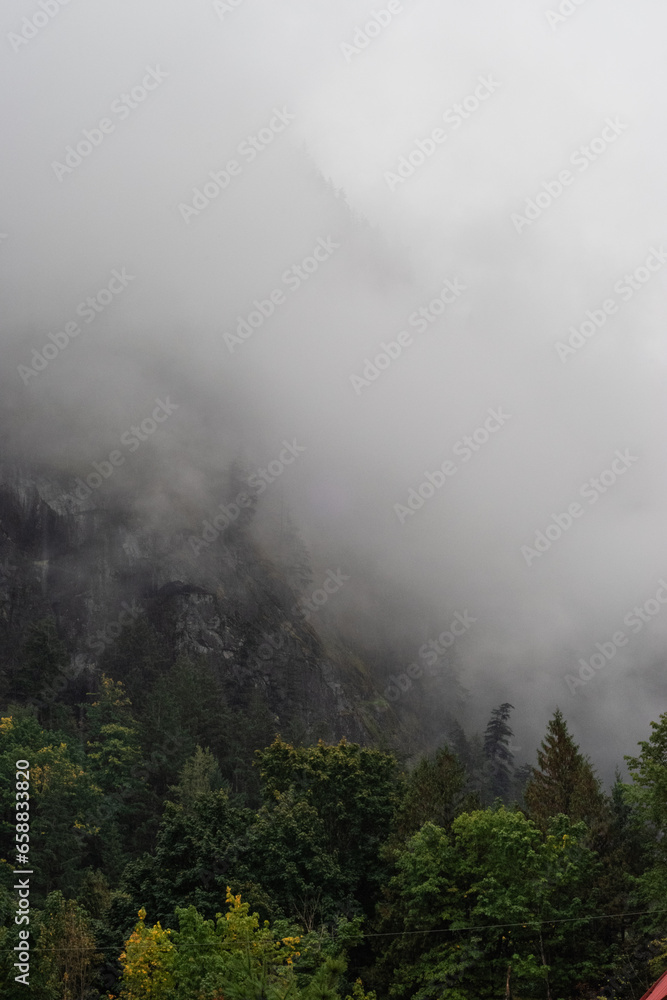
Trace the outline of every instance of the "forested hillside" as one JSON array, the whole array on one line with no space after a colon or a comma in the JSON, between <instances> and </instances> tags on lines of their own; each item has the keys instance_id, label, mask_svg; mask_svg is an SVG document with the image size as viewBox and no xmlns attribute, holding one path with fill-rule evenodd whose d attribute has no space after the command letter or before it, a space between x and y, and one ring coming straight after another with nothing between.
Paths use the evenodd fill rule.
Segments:
<instances>
[{"instance_id":1,"label":"forested hillside","mask_svg":"<svg viewBox=\"0 0 667 1000\"><path fill-rule=\"evenodd\" d=\"M0 492L2 537L0 642L3 650L1 743L2 847L0 900L3 998L23 997L26 957L31 991L42 1000L423 1000L511 997L523 1000L638 996L667 965L667 855L663 838L667 809L667 714L628 764L633 782L605 790L557 709L540 746L517 761L509 700L494 707L482 732L466 731L456 718L461 689L446 648L425 676L379 636L358 644L340 637L316 595L334 598L351 577L331 569L321 589L296 528L283 528L279 556L256 528L254 507L194 554L196 509L150 530L123 497L74 507L47 476L5 468ZM232 495L240 472L233 467L219 485L223 498Z\"/></svg>"},{"instance_id":2,"label":"forested hillside","mask_svg":"<svg viewBox=\"0 0 667 1000\"><path fill-rule=\"evenodd\" d=\"M579 751L559 710L554 714L532 768L513 766L509 703L494 709L484 734L468 737L454 725L439 750L407 770L390 753L350 742L299 744L275 736L263 749L254 749L271 724L234 710L216 695L204 661L184 660L152 688L153 696L134 706L122 682L102 673L95 691L74 707L58 699L47 710L8 705L1 724L3 853L2 866L2 996L25 996L15 978L17 884L25 843L16 820L29 822L30 988L38 998L156 1000L278 1000L501 998L637 997L667 965L666 854L662 834L667 817L667 713L629 762L633 780L604 792L590 763ZM14 780L17 762L30 764L26 782Z\"/></svg>"},{"instance_id":3,"label":"forested hillside","mask_svg":"<svg viewBox=\"0 0 667 1000\"><path fill-rule=\"evenodd\" d=\"M118 2L11 0L0 5L5 44L0 261L4 290L0 346L0 1000L667 1000L667 469L665 458L667 359L667 205L664 172L667 6L656 2L371 0L150 0Z\"/></svg>"}]
</instances>

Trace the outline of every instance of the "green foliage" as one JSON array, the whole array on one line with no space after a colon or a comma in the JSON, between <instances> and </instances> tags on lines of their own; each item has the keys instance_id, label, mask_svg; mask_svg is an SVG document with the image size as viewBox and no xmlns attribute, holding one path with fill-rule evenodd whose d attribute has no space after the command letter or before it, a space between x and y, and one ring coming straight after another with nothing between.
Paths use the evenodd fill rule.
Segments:
<instances>
[{"instance_id":1,"label":"green foliage","mask_svg":"<svg viewBox=\"0 0 667 1000\"><path fill-rule=\"evenodd\" d=\"M454 818L462 811L473 806L472 796L466 795L467 779L465 769L454 753L445 746L437 750L433 759L423 757L408 776L397 819L397 831L401 840L417 831L427 820L445 828L450 827Z\"/></svg>"},{"instance_id":2,"label":"green foliage","mask_svg":"<svg viewBox=\"0 0 667 1000\"><path fill-rule=\"evenodd\" d=\"M123 682L128 695L133 705L146 708L153 685L166 671L172 661L171 650L166 636L147 620L146 615L141 615L133 622L124 626L119 636L113 644L106 646L100 657L99 663L105 673Z\"/></svg>"},{"instance_id":3,"label":"green foliage","mask_svg":"<svg viewBox=\"0 0 667 1000\"><path fill-rule=\"evenodd\" d=\"M631 776L638 790L645 793L643 796L637 795L637 799L658 831L667 828L667 711L660 716L659 722L650 722L652 732L648 741L642 741L638 744L641 750L639 757L627 756L625 758Z\"/></svg>"},{"instance_id":4,"label":"green foliage","mask_svg":"<svg viewBox=\"0 0 667 1000\"><path fill-rule=\"evenodd\" d=\"M89 697L93 700L81 707L85 709L86 729L90 740L98 738L104 727L110 725L118 725L135 729L136 725L131 710L131 701L127 695L123 684L102 673L99 680L98 691L89 693Z\"/></svg>"},{"instance_id":5,"label":"green foliage","mask_svg":"<svg viewBox=\"0 0 667 1000\"><path fill-rule=\"evenodd\" d=\"M113 723L101 727L97 740L88 742L88 759L91 770L95 775L98 783L104 793L109 794L121 787L126 787L134 782L134 776L141 757L136 731L131 728Z\"/></svg>"},{"instance_id":6,"label":"green foliage","mask_svg":"<svg viewBox=\"0 0 667 1000\"><path fill-rule=\"evenodd\" d=\"M233 729L232 714L227 704L211 664L204 661L181 657L164 674L152 692L147 711L147 730L145 743L148 748L161 745L165 736L179 737L184 750L184 757L192 753L197 745L209 747L214 755L220 759L229 751Z\"/></svg>"},{"instance_id":7,"label":"green foliage","mask_svg":"<svg viewBox=\"0 0 667 1000\"><path fill-rule=\"evenodd\" d=\"M0 802L2 806L2 831L5 843L14 842L15 804L15 761L26 758L30 764L29 810L30 814L30 861L35 874L35 884L42 896L57 889L74 894L80 881L85 848L80 834L95 832L90 820L103 795L89 768L81 745L65 743L65 734L42 729L33 715L26 713L0 720ZM14 861L13 852L9 860Z\"/></svg>"},{"instance_id":8,"label":"green foliage","mask_svg":"<svg viewBox=\"0 0 667 1000\"><path fill-rule=\"evenodd\" d=\"M398 770L395 757L342 740L338 745L329 745L320 740L314 747L295 748L277 737L270 747L256 755L260 762L266 831L280 827L284 831L289 812L295 812L299 827L310 824L312 832L305 841L312 876L323 877L322 895L330 890L331 896L320 915L328 920L337 913L354 911L354 898L367 908L382 881L384 872L379 849L386 839L398 804L397 785ZM304 901L305 908L313 908L312 898Z\"/></svg>"},{"instance_id":9,"label":"green foliage","mask_svg":"<svg viewBox=\"0 0 667 1000\"><path fill-rule=\"evenodd\" d=\"M208 662L180 660L154 681L152 692L133 705L124 683L103 673L73 727L49 729L27 708L18 707L0 721L0 831L13 844L15 760L30 760L32 986L43 1000L316 1000L490 1000L586 1000L598 995L639 995L666 964L667 921L661 911L667 888L667 713L629 762L633 783L616 782L606 799L590 763L575 744L559 711L551 721L525 794L528 814L499 802L517 793L520 783L510 752L509 703L494 710L483 738L453 731L458 753L444 746L402 774L393 755L346 742L297 747L271 734L273 720L265 696L256 690L241 704L230 705ZM10 1000L23 995L15 984L8 951L15 942L12 854L0 860L0 992ZM47 628L34 636L36 655L47 655L54 636ZM481 801L496 794L496 805L481 809ZM652 907L651 913L633 919L631 912Z\"/></svg>"},{"instance_id":10,"label":"green foliage","mask_svg":"<svg viewBox=\"0 0 667 1000\"><path fill-rule=\"evenodd\" d=\"M44 910L40 914L33 932L33 939L36 943L30 978L32 989L46 1000L81 1000L89 991L102 957L98 952L90 918L84 909L74 899L66 900L58 890L49 894Z\"/></svg>"},{"instance_id":11,"label":"green foliage","mask_svg":"<svg viewBox=\"0 0 667 1000\"><path fill-rule=\"evenodd\" d=\"M208 747L204 750L197 745L194 755L188 759L179 773L179 781L177 785L170 789L173 793L177 803L187 809L200 797L221 787L222 781L219 767L215 758Z\"/></svg>"},{"instance_id":12,"label":"green foliage","mask_svg":"<svg viewBox=\"0 0 667 1000\"><path fill-rule=\"evenodd\" d=\"M207 917L214 917L229 881L230 868L234 868L239 882L252 879L248 869L238 862L252 833L255 816L251 811L232 806L224 788L200 794L188 806L168 801L160 824L154 850L127 864L120 886L134 902L133 910L142 902L166 927L172 920L176 907L194 905Z\"/></svg>"},{"instance_id":13,"label":"green foliage","mask_svg":"<svg viewBox=\"0 0 667 1000\"><path fill-rule=\"evenodd\" d=\"M352 994L347 996L345 1000L377 1000L376 993L374 992L366 993L363 988L363 982L358 978L355 982L353 989Z\"/></svg>"},{"instance_id":14,"label":"green foliage","mask_svg":"<svg viewBox=\"0 0 667 1000\"><path fill-rule=\"evenodd\" d=\"M171 931L162 929L159 922L151 928L145 926L146 911L142 908L139 912L139 921L126 943L120 958L123 972L121 994L122 1000L171 1000L174 994L175 981L173 971L175 949L170 939Z\"/></svg>"},{"instance_id":15,"label":"green foliage","mask_svg":"<svg viewBox=\"0 0 667 1000\"><path fill-rule=\"evenodd\" d=\"M341 1000L337 987L346 967L344 956L321 953L307 984L302 989L297 972L302 947L300 934L284 934L278 928L272 929L267 921L261 926L257 913L250 913L249 904L226 888L227 913L207 920L193 906L177 909L178 931L163 930L159 922L151 928L145 926L146 910L139 910L140 920L127 942L121 958L123 970L121 997L125 1000L262 1000ZM355 1000L374 1000L355 990Z\"/></svg>"},{"instance_id":16,"label":"green foliage","mask_svg":"<svg viewBox=\"0 0 667 1000\"><path fill-rule=\"evenodd\" d=\"M308 984L301 993L303 1000L339 1000L338 985L346 969L346 960L341 957L326 956L323 962L311 978Z\"/></svg>"},{"instance_id":17,"label":"green foliage","mask_svg":"<svg viewBox=\"0 0 667 1000\"><path fill-rule=\"evenodd\" d=\"M68 662L67 648L59 635L55 618L51 616L30 624L22 650L22 663L17 682L17 694L20 699L40 698L43 690L47 688L62 669Z\"/></svg>"},{"instance_id":18,"label":"green foliage","mask_svg":"<svg viewBox=\"0 0 667 1000\"><path fill-rule=\"evenodd\" d=\"M667 885L667 787L667 712L661 715L658 722L652 721L650 739L639 743L641 752L638 757L629 756L625 757L634 785L627 792L627 798L643 821L643 826L646 864L638 879L640 900L646 905L663 907ZM662 917L659 922L651 924L657 934L664 930L665 924Z\"/></svg>"},{"instance_id":19,"label":"green foliage","mask_svg":"<svg viewBox=\"0 0 667 1000\"><path fill-rule=\"evenodd\" d=\"M586 915L585 897L595 866L595 858L583 844L584 824L574 825L564 816L558 817L546 836L521 813L499 808L461 814L452 822L451 834L429 822L409 841L398 859L384 911L385 924L401 933L386 947L379 964L392 997L436 1000L446 990L458 990L463 997L498 996L504 990L509 965L516 994L541 995L547 981L565 993L592 970L592 956L580 942L572 949L569 938Z\"/></svg>"},{"instance_id":20,"label":"green foliage","mask_svg":"<svg viewBox=\"0 0 667 1000\"><path fill-rule=\"evenodd\" d=\"M103 865L116 879L129 858L129 854L137 839L137 826L136 817L144 812L143 787L139 769L143 759L140 737L140 728L133 714L131 703L122 684L102 674L97 691L88 695L94 700L83 706L85 717L87 764L96 784L105 795L100 807L91 819L98 831L96 841L90 844L92 862Z\"/></svg>"},{"instance_id":21,"label":"green foliage","mask_svg":"<svg viewBox=\"0 0 667 1000\"><path fill-rule=\"evenodd\" d=\"M467 776L466 790L468 794L465 809L491 805L498 799L508 805L513 801L521 799L528 776L533 770L526 765L516 768L510 742L514 734L508 722L513 706L506 701L492 711L483 736L479 734L466 735L460 724L449 716L447 721L448 743L462 765Z\"/></svg>"},{"instance_id":22,"label":"green foliage","mask_svg":"<svg viewBox=\"0 0 667 1000\"><path fill-rule=\"evenodd\" d=\"M492 710L490 719L485 730L483 748L486 761L488 765L488 778L492 797L508 801L512 788L512 781L514 769L513 754L509 747L513 732L508 723L509 716L514 706L508 703L503 703L497 708Z\"/></svg>"},{"instance_id":23,"label":"green foliage","mask_svg":"<svg viewBox=\"0 0 667 1000\"><path fill-rule=\"evenodd\" d=\"M354 896L349 881L349 874L338 854L329 850L326 826L316 808L307 799L299 797L292 788L284 792L277 792L273 803L260 809L256 822L249 833L247 865L281 910L298 919L308 930L321 921L333 919L342 907L351 908L354 904Z\"/></svg>"},{"instance_id":24,"label":"green foliage","mask_svg":"<svg viewBox=\"0 0 667 1000\"><path fill-rule=\"evenodd\" d=\"M581 754L570 733L560 710L556 711L547 728L547 734L537 753L539 769L534 769L524 795L529 815L544 830L550 819L559 814L569 815L573 820L583 820L596 832L603 828L606 819L604 798L599 781L587 757Z\"/></svg>"}]
</instances>

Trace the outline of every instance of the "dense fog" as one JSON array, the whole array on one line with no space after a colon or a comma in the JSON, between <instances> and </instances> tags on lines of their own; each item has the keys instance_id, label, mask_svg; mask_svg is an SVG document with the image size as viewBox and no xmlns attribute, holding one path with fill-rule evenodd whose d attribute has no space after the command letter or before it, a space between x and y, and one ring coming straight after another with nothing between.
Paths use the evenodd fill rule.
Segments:
<instances>
[{"instance_id":1,"label":"dense fog","mask_svg":"<svg viewBox=\"0 0 667 1000\"><path fill-rule=\"evenodd\" d=\"M286 510L311 551L315 582L330 569L349 577L326 605L342 633L407 647L416 660L456 621L467 624L448 648L466 696L442 705L470 728L483 727L492 706L511 701L518 757L532 759L549 717L558 705L606 781L665 707L664 652L667 624L665 264L667 257L664 169L664 11L646 0L629 7L618 0L440 3L435 0L276 4L266 0L76 2L8 0L3 7L2 111L8 155L3 165L0 249L4 287L2 426L6 457L85 479L97 471L100 495L126 494L159 526L192 503L192 533L231 496L220 494L220 471L240 461L260 502L267 544L279 552L278 513Z\"/></svg>"}]
</instances>

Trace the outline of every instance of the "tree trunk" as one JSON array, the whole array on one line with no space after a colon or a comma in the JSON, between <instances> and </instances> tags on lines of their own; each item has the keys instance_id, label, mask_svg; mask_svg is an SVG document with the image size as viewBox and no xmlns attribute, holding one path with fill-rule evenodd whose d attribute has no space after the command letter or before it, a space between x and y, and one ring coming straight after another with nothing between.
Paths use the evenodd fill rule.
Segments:
<instances>
[{"instance_id":1,"label":"tree trunk","mask_svg":"<svg viewBox=\"0 0 667 1000\"><path fill-rule=\"evenodd\" d=\"M541 955L543 967L547 970L547 964L544 949L542 933L540 928L540 935L539 935ZM549 982L548 971L546 973L547 1000L551 1000L550 987Z\"/></svg>"}]
</instances>

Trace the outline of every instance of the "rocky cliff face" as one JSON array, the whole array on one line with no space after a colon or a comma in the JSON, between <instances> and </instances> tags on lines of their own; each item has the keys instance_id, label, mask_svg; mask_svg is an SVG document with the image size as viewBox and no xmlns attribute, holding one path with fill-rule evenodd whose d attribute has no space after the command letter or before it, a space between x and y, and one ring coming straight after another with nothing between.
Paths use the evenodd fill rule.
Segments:
<instances>
[{"instance_id":1,"label":"rocky cliff face","mask_svg":"<svg viewBox=\"0 0 667 1000\"><path fill-rule=\"evenodd\" d=\"M362 662L327 633L325 619L316 614L307 622L296 604L300 596L286 573L264 555L251 533L252 510L245 510L234 522L208 530L188 511L180 517L172 510L157 522L154 507L144 516L138 499L84 490L80 480L54 472L5 464L0 467L0 651L4 665L1 694L3 702L29 695L42 703L70 685L85 685L91 673L107 670L126 634L142 623L163 651L163 661L175 662L182 656L205 658L227 689L262 691L278 728L297 725L305 738L350 739L365 743L395 723L392 710L377 693ZM50 620L68 665L54 666L26 687L25 644L33 623Z\"/></svg>"}]
</instances>

